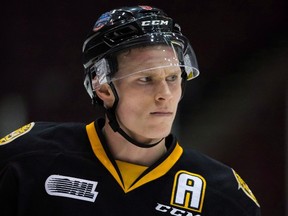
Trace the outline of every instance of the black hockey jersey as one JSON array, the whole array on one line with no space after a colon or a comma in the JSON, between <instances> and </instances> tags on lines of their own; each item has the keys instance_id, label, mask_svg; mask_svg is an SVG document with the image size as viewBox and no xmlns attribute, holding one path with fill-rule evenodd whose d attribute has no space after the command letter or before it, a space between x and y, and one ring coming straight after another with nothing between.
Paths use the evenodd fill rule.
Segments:
<instances>
[{"instance_id":1,"label":"black hockey jersey","mask_svg":"<svg viewBox=\"0 0 288 216\"><path fill-rule=\"evenodd\" d=\"M260 207L255 197L243 180L233 169L198 152L191 150L183 150L173 135L166 138L168 152L154 164L146 169L129 187L125 186L121 173L106 144L105 139L101 132L102 120L88 125L77 123L31 123L13 132L0 140L0 194L1 216L69 216L117 216L121 215L156 216L256 216L260 215Z\"/></svg>"}]
</instances>

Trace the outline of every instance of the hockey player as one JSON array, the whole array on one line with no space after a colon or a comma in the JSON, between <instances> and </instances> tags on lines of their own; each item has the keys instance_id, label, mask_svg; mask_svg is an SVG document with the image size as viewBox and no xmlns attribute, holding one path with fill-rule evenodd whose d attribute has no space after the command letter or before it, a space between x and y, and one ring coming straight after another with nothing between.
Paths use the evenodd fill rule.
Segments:
<instances>
[{"instance_id":1,"label":"hockey player","mask_svg":"<svg viewBox=\"0 0 288 216\"><path fill-rule=\"evenodd\" d=\"M108 216L131 215L146 216L150 215L205 216L260 216L260 207L255 197L247 185L233 169L202 154L193 150L183 150L176 138L170 131L177 111L177 106L183 95L186 82L198 76L199 72L195 55L189 41L181 32L180 26L176 23L161 10L150 6L136 6L119 8L103 14L97 21L83 45L83 63L85 70L84 84L94 104L104 107L106 114L104 119L100 119L87 125L80 123L45 123L33 122L24 126L1 139L0 146L0 203L2 216L59 216L79 216Z\"/></svg>"}]
</instances>

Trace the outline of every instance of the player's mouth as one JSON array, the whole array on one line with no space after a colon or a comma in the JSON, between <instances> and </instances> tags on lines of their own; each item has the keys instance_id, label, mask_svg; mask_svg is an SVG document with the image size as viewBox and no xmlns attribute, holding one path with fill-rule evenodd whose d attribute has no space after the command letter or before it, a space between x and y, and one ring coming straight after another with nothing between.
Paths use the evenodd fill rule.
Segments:
<instances>
[{"instance_id":1,"label":"player's mouth","mask_svg":"<svg viewBox=\"0 0 288 216\"><path fill-rule=\"evenodd\" d=\"M173 115L173 112L163 111L157 111L155 112L151 112L150 114L154 116L161 116L165 117L165 116L169 117Z\"/></svg>"}]
</instances>

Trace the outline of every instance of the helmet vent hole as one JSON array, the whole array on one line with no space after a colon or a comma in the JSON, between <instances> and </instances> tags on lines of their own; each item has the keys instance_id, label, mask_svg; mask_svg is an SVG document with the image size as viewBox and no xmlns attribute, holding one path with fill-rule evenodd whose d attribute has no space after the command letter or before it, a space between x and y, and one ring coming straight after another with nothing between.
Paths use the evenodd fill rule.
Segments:
<instances>
[{"instance_id":1,"label":"helmet vent hole","mask_svg":"<svg viewBox=\"0 0 288 216\"><path fill-rule=\"evenodd\" d=\"M104 37L113 43L116 43L124 39L129 37L129 36L137 34L138 31L136 27L131 25L130 26L126 26L122 28L116 30L112 32L107 33Z\"/></svg>"}]
</instances>

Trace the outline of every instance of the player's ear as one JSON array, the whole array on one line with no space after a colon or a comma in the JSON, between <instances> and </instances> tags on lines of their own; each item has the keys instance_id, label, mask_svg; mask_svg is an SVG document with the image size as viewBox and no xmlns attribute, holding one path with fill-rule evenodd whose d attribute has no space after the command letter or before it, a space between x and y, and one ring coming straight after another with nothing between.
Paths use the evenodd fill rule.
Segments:
<instances>
[{"instance_id":1,"label":"player's ear","mask_svg":"<svg viewBox=\"0 0 288 216\"><path fill-rule=\"evenodd\" d=\"M100 86L100 88L96 89L95 90L95 91L97 95L103 102L106 107L112 107L113 104L115 99L113 92L110 86L106 83Z\"/></svg>"}]
</instances>

